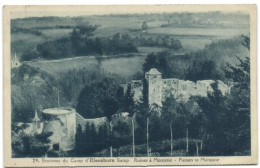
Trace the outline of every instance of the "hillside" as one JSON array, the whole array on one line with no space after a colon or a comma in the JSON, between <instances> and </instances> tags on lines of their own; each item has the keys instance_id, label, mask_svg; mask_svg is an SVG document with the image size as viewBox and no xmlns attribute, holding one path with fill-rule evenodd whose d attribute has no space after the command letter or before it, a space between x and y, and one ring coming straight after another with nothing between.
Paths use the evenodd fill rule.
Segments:
<instances>
[{"instance_id":1,"label":"hillside","mask_svg":"<svg viewBox=\"0 0 260 168\"><path fill-rule=\"evenodd\" d=\"M164 35L169 35L175 38L180 39L184 49L189 51L203 48L205 44L209 44L212 40L217 39L229 38L236 35L245 34L249 33L248 14L234 14L232 15L219 12L211 12L206 15L202 13L182 13L146 14L118 15L87 16L71 17L48 17L15 19L11 20L11 43L12 47L11 52L13 56L15 51L19 57L25 52L32 49L36 49L37 45L48 41L52 41L61 38L68 37L75 27L85 25L90 25L97 26L97 30L93 34L93 38L107 38L111 37L117 33L126 34L126 33L133 37L139 36L141 34L145 37ZM149 28L146 33L142 33L141 28L143 21L147 22Z\"/></svg>"}]
</instances>

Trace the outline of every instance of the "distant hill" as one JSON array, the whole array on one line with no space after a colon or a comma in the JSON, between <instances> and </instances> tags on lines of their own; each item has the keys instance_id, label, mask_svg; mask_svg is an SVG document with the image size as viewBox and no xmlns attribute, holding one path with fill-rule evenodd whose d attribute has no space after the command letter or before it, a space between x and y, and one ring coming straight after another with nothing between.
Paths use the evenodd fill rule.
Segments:
<instances>
[{"instance_id":1,"label":"distant hill","mask_svg":"<svg viewBox=\"0 0 260 168\"><path fill-rule=\"evenodd\" d=\"M162 33L160 34L175 35L177 30L170 30L173 28L189 28L210 29L206 31L215 31L216 28L222 29L226 29L226 31L233 32L233 30L238 28L249 29L249 15L242 13L223 13L219 12L199 13L187 13L170 13L136 14L114 15L97 15L89 16L67 17L36 17L12 19L11 22L11 43L12 47L11 49L12 55L16 52L18 56L21 56L25 51L35 49L37 45L45 42L69 36L75 26L84 25L98 25L98 29L94 32L93 37L110 37L119 32L123 34L128 33L131 37L139 35L149 36L155 34ZM191 47L190 41L194 44L201 43L201 40L194 43L195 38L188 39L186 37L180 41L189 46L183 45L185 49ZM143 34L140 27L145 20L149 26L147 34ZM208 37L206 41L202 43L202 47L206 43L208 43ZM178 31L178 35L182 36L181 32Z\"/></svg>"}]
</instances>

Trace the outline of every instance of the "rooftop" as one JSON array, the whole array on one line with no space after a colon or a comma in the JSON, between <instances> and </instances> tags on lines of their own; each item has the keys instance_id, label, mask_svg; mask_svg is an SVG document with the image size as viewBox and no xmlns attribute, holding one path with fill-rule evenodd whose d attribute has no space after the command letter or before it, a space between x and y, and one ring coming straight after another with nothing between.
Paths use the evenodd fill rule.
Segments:
<instances>
[{"instance_id":1,"label":"rooftop","mask_svg":"<svg viewBox=\"0 0 260 168\"><path fill-rule=\"evenodd\" d=\"M155 68L152 68L147 72L145 73L148 74L163 74L161 73Z\"/></svg>"}]
</instances>

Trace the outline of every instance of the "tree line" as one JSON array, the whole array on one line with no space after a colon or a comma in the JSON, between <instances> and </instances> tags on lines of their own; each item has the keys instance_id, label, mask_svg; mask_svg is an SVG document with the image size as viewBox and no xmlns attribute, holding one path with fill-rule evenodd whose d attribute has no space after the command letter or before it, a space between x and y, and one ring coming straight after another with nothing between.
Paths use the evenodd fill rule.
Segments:
<instances>
[{"instance_id":1,"label":"tree line","mask_svg":"<svg viewBox=\"0 0 260 168\"><path fill-rule=\"evenodd\" d=\"M239 60L240 59L244 60L249 53L249 50L243 45L248 43L248 38L245 42L244 40L246 36L243 36L232 39L222 40L206 45L204 49L182 55L176 55L172 52L166 51L148 54L143 65L142 72L138 72L134 77L136 79L141 79L145 72L149 71L152 68L157 68L162 74L162 78L175 78L194 81L211 79L212 80L219 80L226 81L229 79L225 74L225 69L228 68L226 63L230 64L234 66L240 63Z\"/></svg>"},{"instance_id":2,"label":"tree line","mask_svg":"<svg viewBox=\"0 0 260 168\"><path fill-rule=\"evenodd\" d=\"M174 50L178 50L182 48L182 44L181 44L180 40L174 38L170 36L167 35L165 36L147 37L143 36L137 36L134 38L134 42L137 46L152 47L161 47L168 48Z\"/></svg>"},{"instance_id":3,"label":"tree line","mask_svg":"<svg viewBox=\"0 0 260 168\"><path fill-rule=\"evenodd\" d=\"M72 33L69 34L69 37L65 37L57 39L58 40L48 41L37 45L36 49L26 51L22 54L21 59L23 61L28 61L34 59L40 58L49 59L58 59L78 56L99 55L112 55L116 54L129 53L138 52L137 48L133 43L129 35L125 34L121 35L120 33L115 34L112 38L105 38L93 37L93 32L96 30L97 26L93 26L89 25L90 26L80 26L74 27Z\"/></svg>"},{"instance_id":4,"label":"tree line","mask_svg":"<svg viewBox=\"0 0 260 168\"><path fill-rule=\"evenodd\" d=\"M47 41L37 45L36 49L29 49L24 52L21 57L21 61L29 61L35 59L41 58L48 59L59 59L72 57L79 56L86 56L90 55L94 56L105 55L112 55L128 53L134 53L138 52L137 46L156 47L163 47L175 50L181 49L182 47L180 40L172 38L171 36L167 36L147 37L142 36L130 37L126 32L125 34L117 33L109 38L93 37L93 33L97 28L97 26L88 25L80 26L73 26L73 30L68 37L64 37L51 41ZM36 30L18 29L21 31L27 31L40 33L36 35L39 35L42 33ZM18 31L18 30L14 29L13 31Z\"/></svg>"}]
</instances>

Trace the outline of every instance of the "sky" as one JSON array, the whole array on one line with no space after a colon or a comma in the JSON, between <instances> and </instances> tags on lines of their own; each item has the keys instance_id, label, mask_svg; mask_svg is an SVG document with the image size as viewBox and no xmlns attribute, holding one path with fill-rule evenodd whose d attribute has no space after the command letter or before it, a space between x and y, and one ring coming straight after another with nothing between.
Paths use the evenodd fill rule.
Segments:
<instances>
[{"instance_id":1,"label":"sky","mask_svg":"<svg viewBox=\"0 0 260 168\"><path fill-rule=\"evenodd\" d=\"M26 6L28 7L16 6L14 7L16 11L11 13L11 18L13 19L17 18L34 17L53 16L68 17L66 16L72 17L79 16L94 15L117 14L125 14L148 13L160 13L183 12L200 12L219 11L227 13L240 12L246 13L245 12L241 7L241 11L237 11L237 9L227 8L223 8L223 6L218 6L217 8L214 6L200 7L199 5L195 5L191 8L187 6L182 5L174 6L168 5L166 6L158 5L157 4L156 9L154 5L139 6L132 6L128 7L119 5L115 6L108 6L102 5L104 6L98 6L95 5L91 6L70 6L64 7L48 6L48 10L46 7L41 7L40 11L36 9L38 7L34 6ZM67 12L70 11L69 13Z\"/></svg>"}]
</instances>

